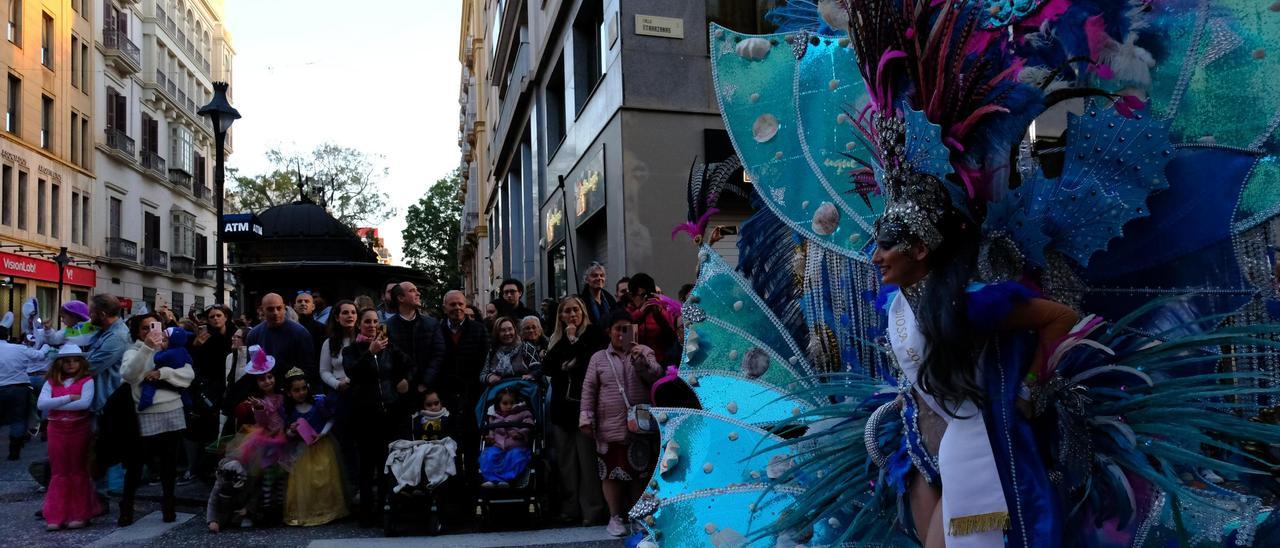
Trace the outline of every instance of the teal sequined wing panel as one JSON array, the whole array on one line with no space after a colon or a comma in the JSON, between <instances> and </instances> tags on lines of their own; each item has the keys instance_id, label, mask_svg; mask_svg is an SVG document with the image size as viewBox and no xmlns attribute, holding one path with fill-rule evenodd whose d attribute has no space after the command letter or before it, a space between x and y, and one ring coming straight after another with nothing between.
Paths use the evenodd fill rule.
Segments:
<instances>
[{"instance_id":1,"label":"teal sequined wing panel","mask_svg":"<svg viewBox=\"0 0 1280 548\"><path fill-rule=\"evenodd\" d=\"M745 35L712 24L710 48L715 92L726 128L746 170L767 207L806 240L846 256L864 258L874 220L883 208L882 199L872 193L857 194L852 171L862 166L855 157L869 155L850 120L865 105L867 93L851 48L842 46L842 39L804 34Z\"/></svg>"},{"instance_id":2,"label":"teal sequined wing panel","mask_svg":"<svg viewBox=\"0 0 1280 548\"><path fill-rule=\"evenodd\" d=\"M799 348L776 318L753 291L747 281L729 267L720 256L705 247L700 253L699 277L682 313L685 324L685 346L679 374L695 391L703 408L752 424L773 424L811 410L817 402L793 395L810 384L814 371Z\"/></svg>"}]
</instances>

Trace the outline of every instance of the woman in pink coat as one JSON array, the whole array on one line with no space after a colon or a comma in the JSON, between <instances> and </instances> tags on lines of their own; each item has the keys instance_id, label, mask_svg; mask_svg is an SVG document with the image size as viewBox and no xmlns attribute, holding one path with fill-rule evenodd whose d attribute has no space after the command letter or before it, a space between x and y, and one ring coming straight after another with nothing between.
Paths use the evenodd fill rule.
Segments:
<instances>
[{"instance_id":1,"label":"woman in pink coat","mask_svg":"<svg viewBox=\"0 0 1280 548\"><path fill-rule=\"evenodd\" d=\"M593 355L588 366L583 386L579 422L582 433L595 440L602 488L611 516L607 529L611 535L622 536L628 531L621 516L642 495L645 478L653 462L653 449L649 439L638 439L628 431L627 422L628 405L649 404L649 387L662 373L662 368L655 358L653 349L633 342L634 328L630 315L621 309L610 316L607 324L610 345Z\"/></svg>"}]
</instances>

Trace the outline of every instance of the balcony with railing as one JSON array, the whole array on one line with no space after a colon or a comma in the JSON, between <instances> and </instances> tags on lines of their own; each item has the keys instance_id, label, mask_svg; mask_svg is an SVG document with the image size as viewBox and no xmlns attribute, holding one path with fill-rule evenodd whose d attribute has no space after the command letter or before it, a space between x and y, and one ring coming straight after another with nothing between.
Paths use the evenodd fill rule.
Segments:
<instances>
[{"instance_id":1,"label":"balcony with railing","mask_svg":"<svg viewBox=\"0 0 1280 548\"><path fill-rule=\"evenodd\" d=\"M116 29L110 28L103 28L103 37L104 55L107 61L126 73L136 73L142 69L140 48L129 40L128 36Z\"/></svg>"},{"instance_id":2,"label":"balcony with railing","mask_svg":"<svg viewBox=\"0 0 1280 548\"><path fill-rule=\"evenodd\" d=\"M167 270L169 267L169 258L168 253L156 248L144 248L143 253L143 264L148 267L152 267Z\"/></svg>"},{"instance_id":3,"label":"balcony with railing","mask_svg":"<svg viewBox=\"0 0 1280 548\"><path fill-rule=\"evenodd\" d=\"M106 142L106 146L123 159L134 161L135 157L135 141L121 130L111 127L105 128Z\"/></svg>"},{"instance_id":4,"label":"balcony with railing","mask_svg":"<svg viewBox=\"0 0 1280 548\"><path fill-rule=\"evenodd\" d=\"M167 176L166 160L156 152L145 149L141 151L142 168L143 167L162 179Z\"/></svg>"},{"instance_id":5,"label":"balcony with railing","mask_svg":"<svg viewBox=\"0 0 1280 548\"><path fill-rule=\"evenodd\" d=\"M169 261L170 269L174 274L190 276L195 276L195 258L177 255L172 255Z\"/></svg>"},{"instance_id":6,"label":"balcony with railing","mask_svg":"<svg viewBox=\"0 0 1280 548\"><path fill-rule=\"evenodd\" d=\"M118 259L136 263L138 259L138 250L136 242L122 238L110 237L106 237L106 256L111 259Z\"/></svg>"}]
</instances>

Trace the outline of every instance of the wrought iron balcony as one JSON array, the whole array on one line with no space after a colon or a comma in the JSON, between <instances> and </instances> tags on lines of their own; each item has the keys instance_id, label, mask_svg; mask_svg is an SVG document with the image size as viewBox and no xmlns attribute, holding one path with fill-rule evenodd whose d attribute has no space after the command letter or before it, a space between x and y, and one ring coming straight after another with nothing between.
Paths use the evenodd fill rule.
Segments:
<instances>
[{"instance_id":1,"label":"wrought iron balcony","mask_svg":"<svg viewBox=\"0 0 1280 548\"><path fill-rule=\"evenodd\" d=\"M121 152L131 159L135 157L135 141L121 130L111 127L105 128L106 140L106 145L110 148Z\"/></svg>"},{"instance_id":2,"label":"wrought iron balcony","mask_svg":"<svg viewBox=\"0 0 1280 548\"><path fill-rule=\"evenodd\" d=\"M138 258L138 251L136 242L121 238L108 237L106 240L106 253L108 258L126 260L132 262L137 262Z\"/></svg>"},{"instance_id":3,"label":"wrought iron balcony","mask_svg":"<svg viewBox=\"0 0 1280 548\"><path fill-rule=\"evenodd\" d=\"M110 28L103 28L103 43L106 58L120 68L132 73L138 72L142 69L140 50L138 46L129 40L128 36L116 29Z\"/></svg>"},{"instance_id":4,"label":"wrought iron balcony","mask_svg":"<svg viewBox=\"0 0 1280 548\"><path fill-rule=\"evenodd\" d=\"M171 271L175 274L193 276L195 275L195 260L194 258L177 255L172 255L169 261Z\"/></svg>"},{"instance_id":5,"label":"wrought iron balcony","mask_svg":"<svg viewBox=\"0 0 1280 548\"><path fill-rule=\"evenodd\" d=\"M144 248L143 253L143 263L145 266L165 269L169 269L169 258L168 253L156 248Z\"/></svg>"},{"instance_id":6,"label":"wrought iron balcony","mask_svg":"<svg viewBox=\"0 0 1280 548\"><path fill-rule=\"evenodd\" d=\"M155 152L143 149L141 152L142 166L161 178L165 178L167 174L166 169L166 160Z\"/></svg>"}]
</instances>

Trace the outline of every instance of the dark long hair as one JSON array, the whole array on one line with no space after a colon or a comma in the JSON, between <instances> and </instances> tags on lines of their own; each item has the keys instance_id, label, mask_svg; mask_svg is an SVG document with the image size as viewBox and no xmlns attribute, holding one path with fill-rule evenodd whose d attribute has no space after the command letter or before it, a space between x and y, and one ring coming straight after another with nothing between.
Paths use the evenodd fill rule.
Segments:
<instances>
[{"instance_id":1,"label":"dark long hair","mask_svg":"<svg viewBox=\"0 0 1280 548\"><path fill-rule=\"evenodd\" d=\"M359 312L357 318L357 325L350 334L340 325L339 319L343 305L350 305L357 309L357 313L359 309L352 300L345 299L339 301L332 306L327 322L327 329L329 345L329 352L332 357L336 358L341 351L344 338L349 337L354 340L356 331L358 331Z\"/></svg>"},{"instance_id":2,"label":"dark long hair","mask_svg":"<svg viewBox=\"0 0 1280 548\"><path fill-rule=\"evenodd\" d=\"M978 233L972 225L953 212L942 222L946 241L927 255L930 275L924 280L919 309L916 315L918 325L930 347L919 374L920 389L942 401L944 411L953 416L958 416L953 412L965 399L981 405L984 400L984 393L977 380L977 371L975 334L968 318L966 289L973 276L978 246Z\"/></svg>"}]
</instances>

